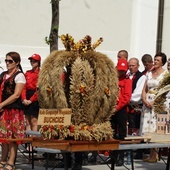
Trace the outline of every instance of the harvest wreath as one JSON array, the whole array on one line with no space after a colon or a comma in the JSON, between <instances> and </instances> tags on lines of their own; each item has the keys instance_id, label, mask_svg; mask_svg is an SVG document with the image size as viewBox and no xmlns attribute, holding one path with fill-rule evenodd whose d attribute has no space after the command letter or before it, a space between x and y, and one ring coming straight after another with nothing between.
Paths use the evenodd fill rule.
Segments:
<instances>
[{"instance_id":1,"label":"harvest wreath","mask_svg":"<svg viewBox=\"0 0 170 170\"><path fill-rule=\"evenodd\" d=\"M95 51L95 48L104 40L101 38L92 45L91 42L91 37L87 35L83 39L76 43L74 41L73 37L68 34L60 36L66 49L65 51L55 51L50 54L43 63L40 71L38 83L38 91L40 108L50 109L51 108L69 108L72 110L71 121L71 126L41 126L40 131L45 138L51 138L64 139L71 138L75 140L93 140L100 141L110 139L113 137L113 133L110 122L110 118L115 110L116 102L117 104L118 87L117 73L113 62L104 54Z\"/></svg>"},{"instance_id":2,"label":"harvest wreath","mask_svg":"<svg viewBox=\"0 0 170 170\"><path fill-rule=\"evenodd\" d=\"M158 92L155 98L154 103L154 110L156 114L158 114L165 113L165 112L167 108L166 108L164 103L165 103L167 96L167 95L170 91L170 72L167 72L164 77L158 88Z\"/></svg>"}]
</instances>

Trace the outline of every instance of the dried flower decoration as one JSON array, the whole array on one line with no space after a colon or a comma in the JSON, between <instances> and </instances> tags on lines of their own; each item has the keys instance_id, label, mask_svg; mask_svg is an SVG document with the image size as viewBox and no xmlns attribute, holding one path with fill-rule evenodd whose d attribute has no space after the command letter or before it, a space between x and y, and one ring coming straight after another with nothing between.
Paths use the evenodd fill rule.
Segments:
<instances>
[{"instance_id":1,"label":"dried flower decoration","mask_svg":"<svg viewBox=\"0 0 170 170\"><path fill-rule=\"evenodd\" d=\"M83 85L82 84L79 88L81 94L84 96L86 92L86 88L85 90L86 87Z\"/></svg>"},{"instance_id":2,"label":"dried flower decoration","mask_svg":"<svg viewBox=\"0 0 170 170\"><path fill-rule=\"evenodd\" d=\"M52 87L52 86L48 84L48 86L46 88L47 91L50 96L52 95L52 90L53 92Z\"/></svg>"},{"instance_id":3,"label":"dried flower decoration","mask_svg":"<svg viewBox=\"0 0 170 170\"><path fill-rule=\"evenodd\" d=\"M105 88L104 91L107 96L110 96L111 94L109 88Z\"/></svg>"},{"instance_id":4,"label":"dried flower decoration","mask_svg":"<svg viewBox=\"0 0 170 170\"><path fill-rule=\"evenodd\" d=\"M74 42L74 38L71 35L67 34L65 35L61 35L60 37L66 49L66 51L72 51L78 53L85 53L90 50L92 51L96 49L96 47L98 47L101 43L102 41L103 43L103 38L99 38L92 46L91 41L92 38L88 35L87 35L82 39L78 42L76 42L78 43Z\"/></svg>"}]
</instances>

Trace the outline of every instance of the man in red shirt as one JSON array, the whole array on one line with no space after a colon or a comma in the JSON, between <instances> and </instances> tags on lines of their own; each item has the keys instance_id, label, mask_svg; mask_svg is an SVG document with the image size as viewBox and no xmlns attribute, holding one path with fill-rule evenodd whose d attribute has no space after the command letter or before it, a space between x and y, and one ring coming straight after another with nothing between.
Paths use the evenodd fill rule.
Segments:
<instances>
[{"instance_id":1,"label":"man in red shirt","mask_svg":"<svg viewBox=\"0 0 170 170\"><path fill-rule=\"evenodd\" d=\"M112 127L114 130L114 138L121 140L125 140L124 139L126 136L127 131L126 127L127 121L127 116L126 107L130 100L132 92L132 81L126 74L126 73L128 69L128 65L127 60L123 59L119 59L117 64L116 68L118 72L119 84L119 95L116 108L116 112L114 114L111 118L111 121ZM119 166L123 165L124 161L124 153L123 151L119 151L118 154L117 162L117 166Z\"/></svg>"},{"instance_id":2,"label":"man in red shirt","mask_svg":"<svg viewBox=\"0 0 170 170\"><path fill-rule=\"evenodd\" d=\"M128 71L127 61L124 59L119 59L116 67L118 72L119 84L119 95L117 104L116 109L116 111L112 117L111 122L113 125L115 132L114 134L116 135L115 137L119 139L124 140L124 137L126 137L126 122L127 120L126 107L130 100L132 92L132 82L126 75L127 69Z\"/></svg>"}]
</instances>

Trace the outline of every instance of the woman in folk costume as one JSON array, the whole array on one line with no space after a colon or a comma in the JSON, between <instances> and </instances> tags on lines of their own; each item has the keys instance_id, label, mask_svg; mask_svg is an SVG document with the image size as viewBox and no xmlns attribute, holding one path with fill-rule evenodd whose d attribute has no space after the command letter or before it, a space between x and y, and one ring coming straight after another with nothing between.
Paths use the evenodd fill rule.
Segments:
<instances>
[{"instance_id":1,"label":"woman in folk costume","mask_svg":"<svg viewBox=\"0 0 170 170\"><path fill-rule=\"evenodd\" d=\"M21 61L20 55L16 52L9 52L6 56L5 62L6 62L7 71L3 72L0 76L0 82L1 86L0 93L1 91L0 97L1 101L0 106L0 141L2 144L2 153L0 163L0 170L11 170L15 169L14 166L17 153L17 146L21 141L18 140L17 143L12 141L7 141L10 139L21 139L25 137L25 119L22 107L21 97L21 93L26 82L20 63Z\"/></svg>"},{"instance_id":2,"label":"woman in folk costume","mask_svg":"<svg viewBox=\"0 0 170 170\"><path fill-rule=\"evenodd\" d=\"M154 70L148 73L146 82L145 83L142 93L143 107L143 113L141 116L141 121L140 130L141 134L150 133L155 133L156 131L156 115L153 108L153 104L155 96L157 92L157 89L159 85L163 79L167 71L163 69L163 65L165 65L167 58L165 54L160 52L156 54L154 58ZM153 148L152 150L151 148L150 156L146 159L144 161L152 163L153 162L157 162L157 155Z\"/></svg>"}]
</instances>

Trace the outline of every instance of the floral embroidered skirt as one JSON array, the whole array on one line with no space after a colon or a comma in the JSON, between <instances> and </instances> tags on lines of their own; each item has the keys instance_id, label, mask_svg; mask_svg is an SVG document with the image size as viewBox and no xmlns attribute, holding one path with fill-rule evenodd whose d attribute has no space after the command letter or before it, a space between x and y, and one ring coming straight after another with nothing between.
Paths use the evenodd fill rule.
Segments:
<instances>
[{"instance_id":1,"label":"floral embroidered skirt","mask_svg":"<svg viewBox=\"0 0 170 170\"><path fill-rule=\"evenodd\" d=\"M13 109L3 109L5 110L1 113L0 114L0 142L4 142L5 140L3 139L9 139L13 138L20 139L25 138L25 118L23 110ZM20 143L18 139L17 143Z\"/></svg>"}]
</instances>

